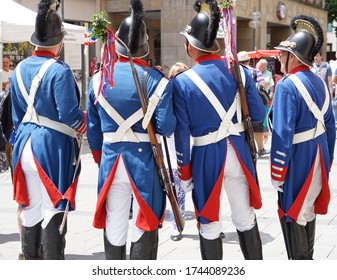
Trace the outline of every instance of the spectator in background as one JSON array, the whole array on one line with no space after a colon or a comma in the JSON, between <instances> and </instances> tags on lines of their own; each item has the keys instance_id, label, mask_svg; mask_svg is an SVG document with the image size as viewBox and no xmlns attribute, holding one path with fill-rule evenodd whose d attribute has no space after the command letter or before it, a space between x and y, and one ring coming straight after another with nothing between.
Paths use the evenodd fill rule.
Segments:
<instances>
[{"instance_id":1,"label":"spectator in background","mask_svg":"<svg viewBox=\"0 0 337 280\"><path fill-rule=\"evenodd\" d=\"M337 52L335 52L335 59L331 59L329 62L329 63L332 73L333 76L337 68L337 59L336 61L337 57Z\"/></svg>"},{"instance_id":2,"label":"spectator in background","mask_svg":"<svg viewBox=\"0 0 337 280\"><path fill-rule=\"evenodd\" d=\"M311 71L320 77L324 80L328 88L331 95L332 96L333 89L332 88L332 72L329 63L322 61L322 51L319 51L314 58L314 60L313 67L311 67Z\"/></svg>"},{"instance_id":3,"label":"spectator in background","mask_svg":"<svg viewBox=\"0 0 337 280\"><path fill-rule=\"evenodd\" d=\"M0 92L0 144L0 154L1 152L0 159L0 171L6 171L9 166L12 172L11 160L11 146L9 143L9 139L12 131L13 125L11 115L11 100L10 96L9 91L10 80L9 79L14 69L14 64L10 61L8 57L3 57L3 71L1 71L2 87L3 92Z\"/></svg>"},{"instance_id":4,"label":"spectator in background","mask_svg":"<svg viewBox=\"0 0 337 280\"><path fill-rule=\"evenodd\" d=\"M174 181L177 198L177 201L183 217L185 213L185 199L186 195L185 191L181 188L180 181L178 177L176 153L174 143L174 137L173 135L167 138L167 142L169 151L170 161L172 165L172 169L174 177ZM181 62L176 62L170 69L168 76L171 80L179 73L189 68L187 65ZM172 209L170 211L170 216L172 223L173 227L173 231L171 235L171 240L178 241L182 239L182 234L177 230L177 226L174 217Z\"/></svg>"},{"instance_id":5,"label":"spectator in background","mask_svg":"<svg viewBox=\"0 0 337 280\"><path fill-rule=\"evenodd\" d=\"M337 52L335 52L335 60L330 60L329 64L332 72L332 99L333 111L335 119L335 124L337 129L337 97L336 93L337 81Z\"/></svg>"},{"instance_id":6,"label":"spectator in background","mask_svg":"<svg viewBox=\"0 0 337 280\"><path fill-rule=\"evenodd\" d=\"M9 79L11 76L13 72L13 68L10 67L10 65L14 66L13 64L7 56L4 56L3 58L2 67L1 76L2 90L5 90L9 88Z\"/></svg>"},{"instance_id":7,"label":"spectator in background","mask_svg":"<svg viewBox=\"0 0 337 280\"><path fill-rule=\"evenodd\" d=\"M91 78L94 74L97 68L97 58L98 57L94 56L91 61L90 64L90 76Z\"/></svg>"},{"instance_id":8,"label":"spectator in background","mask_svg":"<svg viewBox=\"0 0 337 280\"><path fill-rule=\"evenodd\" d=\"M12 62L10 62L9 67L9 69L13 71L15 67L14 63Z\"/></svg>"},{"instance_id":9,"label":"spectator in background","mask_svg":"<svg viewBox=\"0 0 337 280\"><path fill-rule=\"evenodd\" d=\"M9 95L9 91L0 91L0 173L4 172L8 169L9 165L9 162L6 156L5 151L7 141L6 132L5 134L6 124L5 119L7 116L6 110L4 110L5 104L7 100Z\"/></svg>"},{"instance_id":10,"label":"spectator in background","mask_svg":"<svg viewBox=\"0 0 337 280\"><path fill-rule=\"evenodd\" d=\"M250 66L250 57L249 57L247 52L246 51L242 51L237 54L239 62L249 69L253 78L257 84L261 84L265 89L267 85L267 84L262 75L261 71L257 69ZM259 157L269 154L270 151L264 148L264 143L263 139L264 135L264 127L263 125L264 121L260 121L262 122L252 122L254 133L254 137L257 145L258 153Z\"/></svg>"},{"instance_id":11,"label":"spectator in background","mask_svg":"<svg viewBox=\"0 0 337 280\"><path fill-rule=\"evenodd\" d=\"M260 70L266 83L266 87L265 88L267 91L269 95L270 99L269 103L266 106L266 117L263 123L264 132L263 135L263 140L264 144L268 141L269 135L267 116L271 106L274 92L275 85L272 73L267 69L268 65L268 63L266 59L260 59L256 66L257 69Z\"/></svg>"},{"instance_id":12,"label":"spectator in background","mask_svg":"<svg viewBox=\"0 0 337 280\"><path fill-rule=\"evenodd\" d=\"M187 70L189 67L184 63L180 62L176 62L170 69L168 76L171 79L175 77L176 75L182 71Z\"/></svg>"},{"instance_id":13,"label":"spectator in background","mask_svg":"<svg viewBox=\"0 0 337 280\"><path fill-rule=\"evenodd\" d=\"M332 86L332 99L333 111L335 119L335 124L337 129L337 97L336 93L337 79L337 67L333 73Z\"/></svg>"}]
</instances>

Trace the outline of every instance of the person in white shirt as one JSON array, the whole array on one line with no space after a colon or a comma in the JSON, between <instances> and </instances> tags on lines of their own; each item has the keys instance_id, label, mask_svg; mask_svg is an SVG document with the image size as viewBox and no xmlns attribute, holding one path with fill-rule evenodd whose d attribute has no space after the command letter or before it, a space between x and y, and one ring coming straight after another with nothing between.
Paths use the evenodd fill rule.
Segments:
<instances>
[{"instance_id":1,"label":"person in white shirt","mask_svg":"<svg viewBox=\"0 0 337 280\"><path fill-rule=\"evenodd\" d=\"M266 116L263 123L263 142L265 145L268 140L269 136L268 122L267 119L268 113L270 109L274 92L275 84L273 77L272 72L268 70L268 63L266 59L260 59L256 66L257 69L259 69L266 83L266 87L265 88L269 95L270 99L270 100L266 106Z\"/></svg>"},{"instance_id":2,"label":"person in white shirt","mask_svg":"<svg viewBox=\"0 0 337 280\"><path fill-rule=\"evenodd\" d=\"M3 56L3 60L1 74L1 78L2 90L5 90L9 88L9 79L13 72L14 71L9 68L10 64L12 64L9 58L5 56L4 58Z\"/></svg>"},{"instance_id":3,"label":"person in white shirt","mask_svg":"<svg viewBox=\"0 0 337 280\"><path fill-rule=\"evenodd\" d=\"M332 86L332 71L330 67L329 63L326 62L322 60L322 51L319 51L314 58L314 63L312 64L311 71L320 77L324 80L328 88L331 95L332 97L332 91L333 93Z\"/></svg>"}]
</instances>

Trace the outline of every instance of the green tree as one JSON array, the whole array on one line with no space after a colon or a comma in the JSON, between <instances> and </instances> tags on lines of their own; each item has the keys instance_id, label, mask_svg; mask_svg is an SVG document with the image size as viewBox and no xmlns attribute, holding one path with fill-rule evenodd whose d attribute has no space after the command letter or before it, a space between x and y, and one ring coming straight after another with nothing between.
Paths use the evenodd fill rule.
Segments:
<instances>
[{"instance_id":1,"label":"green tree","mask_svg":"<svg viewBox=\"0 0 337 280\"><path fill-rule=\"evenodd\" d=\"M334 21L337 22L337 0L326 0L326 2L328 10L328 23L333 23ZM337 27L335 30L336 38L337 36Z\"/></svg>"}]
</instances>

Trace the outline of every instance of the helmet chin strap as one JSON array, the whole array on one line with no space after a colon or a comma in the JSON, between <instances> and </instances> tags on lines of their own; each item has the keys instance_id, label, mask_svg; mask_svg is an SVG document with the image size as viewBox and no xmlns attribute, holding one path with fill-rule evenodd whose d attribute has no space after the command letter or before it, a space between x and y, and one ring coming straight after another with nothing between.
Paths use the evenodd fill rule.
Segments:
<instances>
[{"instance_id":1,"label":"helmet chin strap","mask_svg":"<svg viewBox=\"0 0 337 280\"><path fill-rule=\"evenodd\" d=\"M185 43L185 45L186 51L189 57L193 59L190 54L189 51L189 42L186 38Z\"/></svg>"},{"instance_id":2,"label":"helmet chin strap","mask_svg":"<svg viewBox=\"0 0 337 280\"><path fill-rule=\"evenodd\" d=\"M288 69L290 54L290 52L287 52L287 55L285 67L286 73L289 73Z\"/></svg>"},{"instance_id":3,"label":"helmet chin strap","mask_svg":"<svg viewBox=\"0 0 337 280\"><path fill-rule=\"evenodd\" d=\"M63 40L59 45L58 51L57 52L55 56L57 59L59 58L64 44L63 45Z\"/></svg>"}]
</instances>

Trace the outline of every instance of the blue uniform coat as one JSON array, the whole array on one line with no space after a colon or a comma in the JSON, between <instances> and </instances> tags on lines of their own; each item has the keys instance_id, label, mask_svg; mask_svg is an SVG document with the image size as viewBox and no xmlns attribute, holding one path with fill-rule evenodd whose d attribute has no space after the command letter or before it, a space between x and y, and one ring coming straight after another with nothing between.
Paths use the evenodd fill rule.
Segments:
<instances>
[{"instance_id":1,"label":"blue uniform coat","mask_svg":"<svg viewBox=\"0 0 337 280\"><path fill-rule=\"evenodd\" d=\"M95 102L96 98L94 90L93 82L91 82L89 87L88 96L88 120L87 133L89 144L94 156L96 162L99 163L98 194L98 198L94 220L94 227L99 228L104 228L106 215L105 203L107 194L111 186L120 157L122 157L135 195L140 208L136 223L138 227L146 231L151 231L159 227L163 219L166 197L160 182L151 148L150 142L142 142L138 143L130 142L119 142L113 143L107 142L103 142L103 133L112 132L116 132L119 126L106 112L99 102ZM124 60L120 60L115 64L114 71L114 87L107 89L105 98L120 115L125 120L134 113L141 108L141 104L132 73L130 63ZM153 115L152 119L156 133L168 137L174 132L176 125L176 119L173 113L172 98L172 85L168 84L165 89ZM153 94L159 82L165 76L155 68L147 68L144 61L136 59L134 61L141 85L144 85L144 70L148 69L147 92L149 97ZM133 132L147 134L147 131L142 128L141 119L131 127Z\"/></svg>"},{"instance_id":2,"label":"blue uniform coat","mask_svg":"<svg viewBox=\"0 0 337 280\"><path fill-rule=\"evenodd\" d=\"M179 175L181 179L187 180L193 177L194 187L192 195L198 220L202 223L206 223L219 220L220 195L227 148L226 138L216 143L203 146L194 146L190 155L190 134L193 137L202 136L218 130L221 120L215 109L200 90L183 71L173 79L174 89L174 108L177 119L177 127L175 133L175 138ZM196 64L192 68L211 89L227 112L234 100L238 86L222 59L216 55L206 55L197 59ZM252 159L246 139L245 132L241 132L240 136L231 135L227 138L232 144L238 157L241 166L247 178L250 189L250 204L257 209L262 205L260 193L256 181L256 176ZM265 107L256 89L255 84L248 69L244 68L245 78L245 89L252 121L262 121L265 116ZM232 119L232 123L237 123L237 113Z\"/></svg>"},{"instance_id":3,"label":"blue uniform coat","mask_svg":"<svg viewBox=\"0 0 337 280\"><path fill-rule=\"evenodd\" d=\"M273 128L272 133L271 162L271 170L272 178L277 181L284 182L282 199L283 205L283 209L279 209L280 219L286 214L288 219L290 218L296 221L302 206L307 191L310 185L316 156L318 149L321 162L322 180L322 190L315 202L315 214L326 214L330 198L330 194L328 180L330 168L333 160L334 148L336 136L335 121L330 101L328 109L324 116L326 132L314 139L293 145L293 140L294 134L310 130L316 126L317 120L311 112L295 85L289 77L285 77L277 83L272 107L271 116ZM308 91L312 99L321 111L326 97L323 80L310 71L308 67L299 67L292 75L297 75ZM278 159L282 159L281 163Z\"/></svg>"},{"instance_id":4,"label":"blue uniform coat","mask_svg":"<svg viewBox=\"0 0 337 280\"><path fill-rule=\"evenodd\" d=\"M29 205L28 195L25 181L20 162L20 157L27 140L31 137L32 150L40 177L55 207L60 210L64 210L67 198L70 202L71 209L75 209L75 197L80 166L74 182L73 179L75 170L74 161L78 156L78 145L77 140L58 131L31 123L21 123L27 109L27 104L19 88L16 75L17 67L11 77L11 93L13 108L12 114L16 135L13 152L14 184L14 195L17 202L24 205ZM80 99L80 94L71 70L67 64L58 61L50 66L42 80L35 97L34 107L37 113L50 119L67 125L76 130L80 130L85 129L85 116L79 107ZM32 80L38 72L45 61L54 57L53 53L36 51L32 56L24 60L21 65L21 73L24 85L28 93L30 89Z\"/></svg>"}]
</instances>

